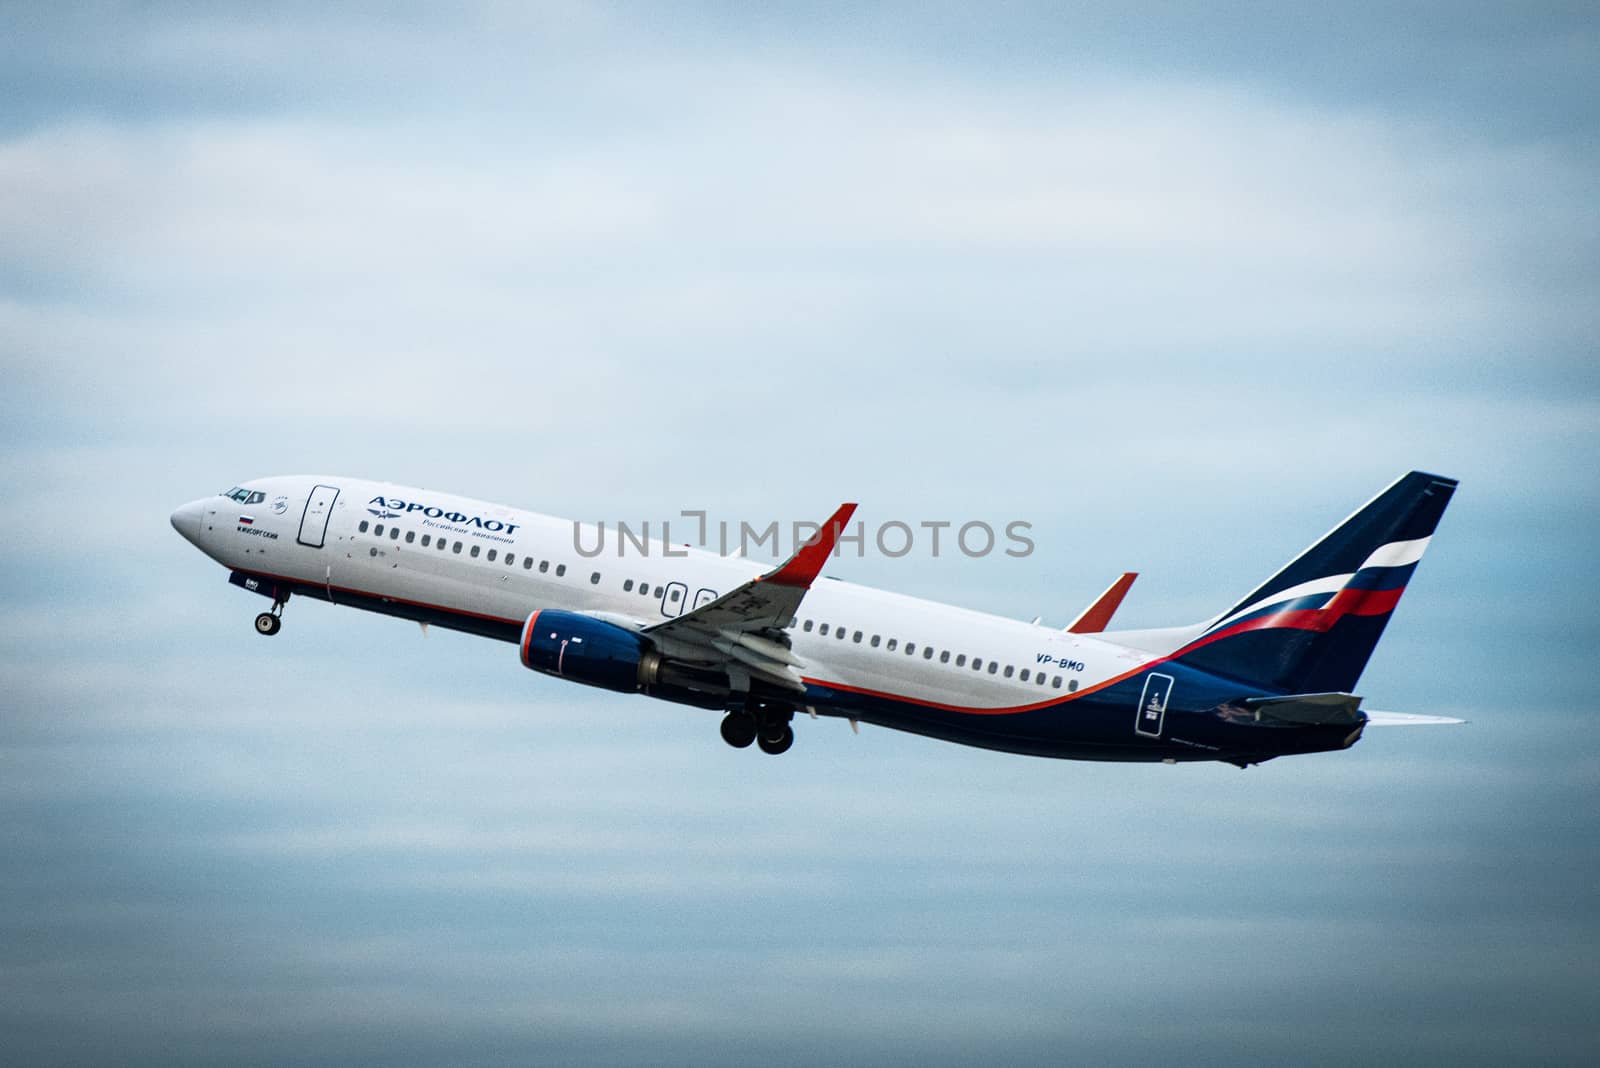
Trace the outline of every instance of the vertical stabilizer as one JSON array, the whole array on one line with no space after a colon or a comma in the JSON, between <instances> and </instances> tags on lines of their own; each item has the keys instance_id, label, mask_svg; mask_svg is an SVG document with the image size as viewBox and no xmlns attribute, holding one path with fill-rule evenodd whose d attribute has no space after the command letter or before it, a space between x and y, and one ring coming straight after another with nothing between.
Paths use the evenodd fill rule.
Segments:
<instances>
[{"instance_id":1,"label":"vertical stabilizer","mask_svg":"<svg viewBox=\"0 0 1600 1068\"><path fill-rule=\"evenodd\" d=\"M1204 629L1177 652L1176 660L1195 667L1282 693L1351 692L1432 536L1458 482L1418 471L1403 476Z\"/></svg>"}]
</instances>

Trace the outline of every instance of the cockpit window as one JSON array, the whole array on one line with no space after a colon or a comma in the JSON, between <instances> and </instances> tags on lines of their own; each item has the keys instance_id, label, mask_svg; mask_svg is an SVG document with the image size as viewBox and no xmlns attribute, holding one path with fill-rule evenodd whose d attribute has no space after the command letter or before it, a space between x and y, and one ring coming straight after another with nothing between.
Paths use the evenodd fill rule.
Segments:
<instances>
[{"instance_id":1,"label":"cockpit window","mask_svg":"<svg viewBox=\"0 0 1600 1068\"><path fill-rule=\"evenodd\" d=\"M261 491L250 491L241 487L234 487L220 494L242 504L250 505L260 503L265 500L265 493Z\"/></svg>"}]
</instances>

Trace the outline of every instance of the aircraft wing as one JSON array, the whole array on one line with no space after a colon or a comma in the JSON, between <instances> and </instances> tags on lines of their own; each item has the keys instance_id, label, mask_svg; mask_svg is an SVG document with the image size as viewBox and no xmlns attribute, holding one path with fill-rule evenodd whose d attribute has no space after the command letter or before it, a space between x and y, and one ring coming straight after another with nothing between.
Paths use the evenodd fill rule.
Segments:
<instances>
[{"instance_id":1,"label":"aircraft wing","mask_svg":"<svg viewBox=\"0 0 1600 1068\"><path fill-rule=\"evenodd\" d=\"M668 657L724 667L737 684L740 675L757 677L787 689L803 692L798 669L801 662L791 653L785 629L836 545L840 532L855 510L856 503L845 503L825 522L816 537L778 567L678 617L645 628L643 632Z\"/></svg>"}]
</instances>

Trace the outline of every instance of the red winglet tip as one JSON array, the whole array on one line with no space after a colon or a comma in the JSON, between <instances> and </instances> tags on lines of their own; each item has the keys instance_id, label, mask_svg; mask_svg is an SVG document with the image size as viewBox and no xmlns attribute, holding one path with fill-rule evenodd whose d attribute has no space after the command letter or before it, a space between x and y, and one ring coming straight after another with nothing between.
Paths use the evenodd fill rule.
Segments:
<instances>
[{"instance_id":1,"label":"red winglet tip","mask_svg":"<svg viewBox=\"0 0 1600 1068\"><path fill-rule=\"evenodd\" d=\"M1139 573L1129 572L1119 577L1074 623L1067 628L1070 633L1098 633L1103 632Z\"/></svg>"},{"instance_id":2,"label":"red winglet tip","mask_svg":"<svg viewBox=\"0 0 1600 1068\"><path fill-rule=\"evenodd\" d=\"M763 577L763 581L784 585L809 587L818 575L836 546L840 533L855 511L858 503L846 502L826 521L812 540L801 546L789 560L777 570Z\"/></svg>"}]
</instances>

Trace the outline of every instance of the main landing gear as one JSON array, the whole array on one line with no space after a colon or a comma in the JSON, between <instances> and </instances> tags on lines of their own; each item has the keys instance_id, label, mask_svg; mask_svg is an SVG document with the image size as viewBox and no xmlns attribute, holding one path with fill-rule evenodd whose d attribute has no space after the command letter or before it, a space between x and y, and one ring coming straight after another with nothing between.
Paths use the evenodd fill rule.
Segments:
<instances>
[{"instance_id":1,"label":"main landing gear","mask_svg":"<svg viewBox=\"0 0 1600 1068\"><path fill-rule=\"evenodd\" d=\"M276 599L270 611L261 613L255 618L254 624L256 632L264 636L276 635L281 629L282 623L281 618L283 609L287 599L287 594L282 597Z\"/></svg>"},{"instance_id":2,"label":"main landing gear","mask_svg":"<svg viewBox=\"0 0 1600 1068\"><path fill-rule=\"evenodd\" d=\"M721 723L721 734L724 741L734 748L746 748L755 742L763 752L776 755L787 751L793 745L794 735L789 721L793 718L793 710L785 706L769 704L765 702L753 702L747 707L736 707L730 710Z\"/></svg>"}]
</instances>

